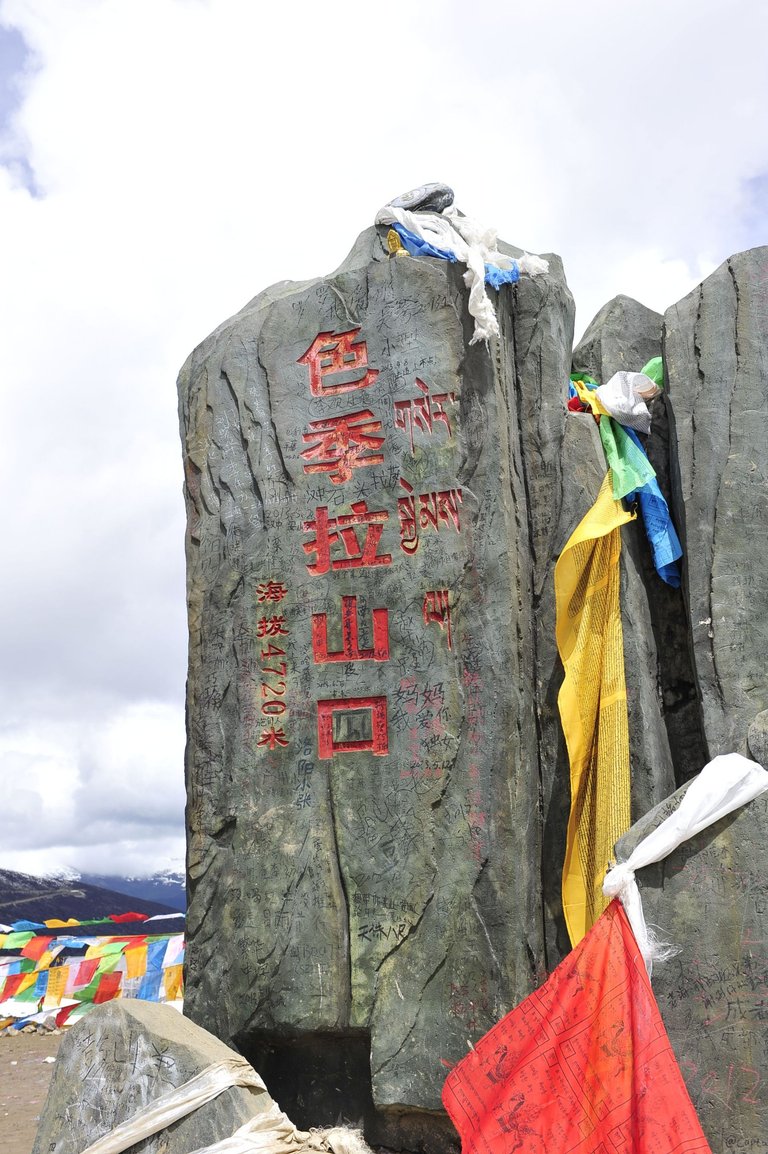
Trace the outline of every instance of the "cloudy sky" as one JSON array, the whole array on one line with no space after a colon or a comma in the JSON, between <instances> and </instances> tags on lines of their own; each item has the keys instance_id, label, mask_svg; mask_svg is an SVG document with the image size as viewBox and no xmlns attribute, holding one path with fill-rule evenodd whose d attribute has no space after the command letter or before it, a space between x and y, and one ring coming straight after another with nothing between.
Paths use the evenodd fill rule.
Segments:
<instances>
[{"instance_id":1,"label":"cloudy sky","mask_svg":"<svg viewBox=\"0 0 768 1154\"><path fill-rule=\"evenodd\" d=\"M193 346L270 282L331 272L383 202L416 184L441 179L455 187L457 205L521 247L562 254L582 330L603 302L623 291L662 311L733 252L768 241L768 6L758 0L430 0L269 4L250 0L0 0L0 387L3 399L0 434L4 526L0 607L0 867L38 872L62 866L106 872L147 872L183 861L183 703L186 657L182 477L176 408L175 375Z\"/></svg>"}]
</instances>

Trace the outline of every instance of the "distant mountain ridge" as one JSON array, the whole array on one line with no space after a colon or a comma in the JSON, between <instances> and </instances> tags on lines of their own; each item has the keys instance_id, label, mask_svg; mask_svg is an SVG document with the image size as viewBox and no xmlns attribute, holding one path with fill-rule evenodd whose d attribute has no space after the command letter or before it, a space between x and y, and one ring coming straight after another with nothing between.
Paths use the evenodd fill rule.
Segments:
<instances>
[{"instance_id":1,"label":"distant mountain ridge","mask_svg":"<svg viewBox=\"0 0 768 1154\"><path fill-rule=\"evenodd\" d=\"M73 918L83 921L131 912L143 913L149 916L178 913L178 906L143 897L140 893L129 894L123 891L94 884L83 876L73 878L71 870L63 877L38 877L0 869L0 923L7 925L23 920L42 922L56 918L63 920ZM109 882L118 882L124 879L110 878Z\"/></svg>"},{"instance_id":2,"label":"distant mountain ridge","mask_svg":"<svg viewBox=\"0 0 768 1154\"><path fill-rule=\"evenodd\" d=\"M186 912L186 880L184 874L168 871L164 871L147 878L136 878L91 874L81 874L81 880L86 883L102 887L127 895L153 902L160 902L174 910L181 912Z\"/></svg>"}]
</instances>

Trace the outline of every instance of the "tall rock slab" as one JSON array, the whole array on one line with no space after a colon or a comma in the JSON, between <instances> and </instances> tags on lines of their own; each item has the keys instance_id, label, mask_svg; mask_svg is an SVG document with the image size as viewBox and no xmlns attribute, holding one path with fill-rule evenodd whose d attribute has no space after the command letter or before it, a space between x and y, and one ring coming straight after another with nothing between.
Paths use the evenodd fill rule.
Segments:
<instances>
[{"instance_id":1,"label":"tall rock slab","mask_svg":"<svg viewBox=\"0 0 768 1154\"><path fill-rule=\"evenodd\" d=\"M687 557L688 622L701 700L703 728L711 756L741 748L753 718L768 707L768 569L768 436L768 247L734 255L665 315L664 351L678 460L678 505L684 512L682 535Z\"/></svg>"},{"instance_id":2,"label":"tall rock slab","mask_svg":"<svg viewBox=\"0 0 768 1154\"><path fill-rule=\"evenodd\" d=\"M551 434L559 463L552 488L538 508L547 508L554 531L534 557L538 581L535 588L539 690L539 734L545 821L543 827L543 883L548 968L553 968L571 947L562 919L561 884L570 796L570 769L557 707L562 671L555 645L554 566L566 542L595 501L608 467L593 416L565 411L567 380L560 380L558 394L548 396ZM673 602L668 619L685 627L680 592L669 590L655 573L642 525L637 520L622 528L621 603L630 746L632 816L637 819L669 794L676 782L660 686L665 647L658 633L658 606ZM618 297L606 304L593 320L573 353L573 367L604 383L619 370L636 371L661 350L662 317L629 297ZM667 474L664 402L654 404L654 426L650 441L662 445L661 463L654 461L659 476ZM528 465L533 474L543 471L531 460ZM532 443L531 435L523 435L524 450Z\"/></svg>"},{"instance_id":3,"label":"tall rock slab","mask_svg":"<svg viewBox=\"0 0 768 1154\"><path fill-rule=\"evenodd\" d=\"M652 358L661 354L663 317L627 295L618 295L605 304L591 321L573 353L573 371L586 371L601 383L606 383L614 373L621 371L638 372Z\"/></svg>"},{"instance_id":4,"label":"tall rock slab","mask_svg":"<svg viewBox=\"0 0 768 1154\"><path fill-rule=\"evenodd\" d=\"M564 384L569 369L573 308L557 257L547 276L503 289L497 299L502 339L474 347L461 270L442 261L388 255L381 233L370 229L335 275L308 283L275 285L218 329L191 355L178 380L186 476L190 649L187 747L189 874L187 1012L251 1056L296 1124L318 1124L348 1104L355 1077L369 1134L398 1142L417 1118L439 1109L444 1069L542 977L544 962L540 878L540 817L535 600L558 524Z\"/></svg>"},{"instance_id":5,"label":"tall rock slab","mask_svg":"<svg viewBox=\"0 0 768 1154\"><path fill-rule=\"evenodd\" d=\"M663 1019L692 1100L713 1151L748 1150L758 1154L768 1154L768 999L768 883L764 867L768 822L768 801L764 795L687 841L662 862L637 873L646 921L655 927L661 939L680 949L676 956L654 965L652 984ZM617 845L617 859L625 862L637 844L677 808L686 786L641 819Z\"/></svg>"},{"instance_id":6,"label":"tall rock slab","mask_svg":"<svg viewBox=\"0 0 768 1154\"><path fill-rule=\"evenodd\" d=\"M622 604L633 782L633 817L638 818L680 784L698 772L707 759L696 680L692 664L683 592L664 583L657 575L640 518L623 527ZM584 370L604 384L618 371L639 371L651 358L662 354L663 316L623 294L606 303L593 320L573 353L573 370ZM652 427L644 446L678 528L685 518L672 477L676 476L677 447L670 437L670 404L665 391L651 403Z\"/></svg>"}]
</instances>

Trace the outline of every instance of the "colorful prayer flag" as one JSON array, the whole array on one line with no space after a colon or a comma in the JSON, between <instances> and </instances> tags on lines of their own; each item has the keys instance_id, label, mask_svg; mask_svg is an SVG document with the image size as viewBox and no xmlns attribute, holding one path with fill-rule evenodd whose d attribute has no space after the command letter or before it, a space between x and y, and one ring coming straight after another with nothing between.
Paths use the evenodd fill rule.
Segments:
<instances>
[{"instance_id":1,"label":"colorful prayer flag","mask_svg":"<svg viewBox=\"0 0 768 1154\"><path fill-rule=\"evenodd\" d=\"M37 961L42 958L47 951L50 944L53 940L52 936L45 937L41 936L32 936L26 943L21 950L22 955Z\"/></svg>"},{"instance_id":2,"label":"colorful prayer flag","mask_svg":"<svg viewBox=\"0 0 768 1154\"><path fill-rule=\"evenodd\" d=\"M99 983L93 997L94 1006L116 998L119 994L119 990L123 975L119 972L113 972L111 973L105 973L100 976Z\"/></svg>"},{"instance_id":3,"label":"colorful prayer flag","mask_svg":"<svg viewBox=\"0 0 768 1154\"><path fill-rule=\"evenodd\" d=\"M69 973L69 967L62 965L54 967L49 970L48 983L46 995L46 1009L49 1003L55 1006L59 1005L64 994Z\"/></svg>"},{"instance_id":4,"label":"colorful prayer flag","mask_svg":"<svg viewBox=\"0 0 768 1154\"><path fill-rule=\"evenodd\" d=\"M173 1001L181 996L183 966L179 964L167 967L164 971L165 994L167 1001Z\"/></svg>"},{"instance_id":5,"label":"colorful prayer flag","mask_svg":"<svg viewBox=\"0 0 768 1154\"><path fill-rule=\"evenodd\" d=\"M147 948L146 944L136 948L126 949L124 957L126 962L126 977L130 980L136 978L142 977L146 971L147 959Z\"/></svg>"},{"instance_id":6,"label":"colorful prayer flag","mask_svg":"<svg viewBox=\"0 0 768 1154\"><path fill-rule=\"evenodd\" d=\"M563 910L572 944L576 945L607 905L601 886L617 840L630 826L630 761L622 627L619 599L621 525L634 518L612 496L610 471L604 480L595 503L568 540L555 567L556 641L566 674L557 699L569 757L571 785L571 801L562 884Z\"/></svg>"},{"instance_id":7,"label":"colorful prayer flag","mask_svg":"<svg viewBox=\"0 0 768 1154\"><path fill-rule=\"evenodd\" d=\"M451 1072L443 1088L443 1102L462 1138L462 1154L508 1154L516 1149L529 1154L607 1154L711 1154L667 1036L641 955L621 904L614 901L576 948L563 961L546 983L497 1024Z\"/></svg>"}]
</instances>

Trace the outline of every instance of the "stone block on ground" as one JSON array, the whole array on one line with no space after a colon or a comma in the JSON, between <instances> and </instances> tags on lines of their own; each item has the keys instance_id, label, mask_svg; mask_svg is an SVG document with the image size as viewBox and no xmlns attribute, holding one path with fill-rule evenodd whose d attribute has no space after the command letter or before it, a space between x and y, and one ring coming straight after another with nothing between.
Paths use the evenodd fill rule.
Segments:
<instances>
[{"instance_id":1,"label":"stone block on ground","mask_svg":"<svg viewBox=\"0 0 768 1154\"><path fill-rule=\"evenodd\" d=\"M76 1154L155 1101L161 1095L180 1086L216 1062L239 1057L229 1047L169 1006L135 1000L116 1000L95 1008L68 1031L61 1043L49 1091L36 1136L33 1154ZM157 1135L131 1145L131 1154L186 1154L227 1137L253 1117L274 1107L268 1092L248 1087L231 1087Z\"/></svg>"}]
</instances>

